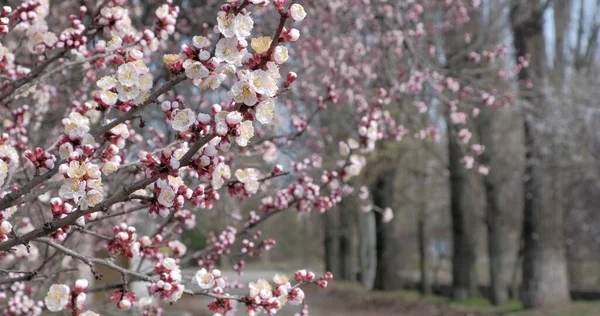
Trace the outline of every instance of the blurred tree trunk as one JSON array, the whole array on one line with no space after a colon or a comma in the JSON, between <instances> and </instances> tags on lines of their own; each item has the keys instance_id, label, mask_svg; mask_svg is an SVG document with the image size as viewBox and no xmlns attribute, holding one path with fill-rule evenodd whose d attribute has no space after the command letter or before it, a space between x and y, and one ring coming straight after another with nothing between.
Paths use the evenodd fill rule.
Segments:
<instances>
[{"instance_id":1,"label":"blurred tree trunk","mask_svg":"<svg viewBox=\"0 0 600 316\"><path fill-rule=\"evenodd\" d=\"M375 216L376 222L376 236L377 264L374 288L380 290L396 290L401 288L402 282L400 274L400 249L399 236L397 232L397 227L394 220L387 223L383 222L382 214L377 212ZM372 190L373 204L382 209L389 207L393 209L394 203L394 196L395 190L394 185L396 174L395 170L389 170L379 175Z\"/></svg>"},{"instance_id":2,"label":"blurred tree trunk","mask_svg":"<svg viewBox=\"0 0 600 316\"><path fill-rule=\"evenodd\" d=\"M546 176L542 170L543 157L534 127L535 120L545 106L543 90L546 71L546 61L543 31L543 15L546 8L545 3L540 7L537 1L526 1L514 0L510 15L516 57L530 55L531 61L529 68L524 68L519 74L522 97L533 110L524 108L524 133L526 153L526 162L524 178L523 269L522 274L522 300L525 307L529 308L569 301L568 280L563 232L563 215L560 203L556 203L551 177ZM528 89L528 82L533 82L535 89Z\"/></svg>"},{"instance_id":3,"label":"blurred tree trunk","mask_svg":"<svg viewBox=\"0 0 600 316\"><path fill-rule=\"evenodd\" d=\"M508 287L506 259L508 252L508 243L510 240L506 237L507 232L504 222L504 215L499 205L498 178L498 172L502 173L502 170L497 170L496 166L492 166L492 157L494 157L494 132L491 118L493 109L486 107L479 116L477 122L481 143L485 146L485 150L480 157L482 164L491 167L488 175L482 177L485 192L486 208L486 223L488 239L489 270L490 280L490 298L493 304L498 305L503 304L508 299Z\"/></svg>"},{"instance_id":4,"label":"blurred tree trunk","mask_svg":"<svg viewBox=\"0 0 600 316\"><path fill-rule=\"evenodd\" d=\"M354 219L358 203L353 203L353 197L348 197L343 199L339 206L340 226L339 230L340 232L339 238L340 256L340 272L339 276L341 280L356 281L356 271L354 261L356 257L356 249L354 240L355 230Z\"/></svg>"},{"instance_id":5,"label":"blurred tree trunk","mask_svg":"<svg viewBox=\"0 0 600 316\"><path fill-rule=\"evenodd\" d=\"M419 259L420 281L420 290L423 295L430 295L432 291L430 276L428 268L428 241L426 227L426 222L428 207L428 195L429 175L430 169L428 161L423 159L423 169L420 179L421 177L420 203L417 216L417 229L418 239ZM420 154L422 150L420 148L417 153ZM421 159L423 158L419 157L417 158Z\"/></svg>"},{"instance_id":6,"label":"blurred tree trunk","mask_svg":"<svg viewBox=\"0 0 600 316\"><path fill-rule=\"evenodd\" d=\"M340 211L336 208L327 211L324 215L325 218L324 223L324 240L325 262L325 270L331 272L335 276L340 276L341 272L341 267L339 229L339 215Z\"/></svg>"},{"instance_id":7,"label":"blurred tree trunk","mask_svg":"<svg viewBox=\"0 0 600 316\"><path fill-rule=\"evenodd\" d=\"M554 82L557 87L562 88L564 83L565 70L565 66L567 63L565 51L568 46L565 45L569 35L569 29L571 18L571 12L572 0L562 0L560 1L554 1L553 5L554 7L554 25L555 41L554 76Z\"/></svg>"},{"instance_id":8,"label":"blurred tree trunk","mask_svg":"<svg viewBox=\"0 0 600 316\"><path fill-rule=\"evenodd\" d=\"M376 229L376 216L374 210L359 217L360 232L360 254L359 258L360 266L360 281L364 287L370 290L374 288L377 265L377 252Z\"/></svg>"},{"instance_id":9,"label":"blurred tree trunk","mask_svg":"<svg viewBox=\"0 0 600 316\"><path fill-rule=\"evenodd\" d=\"M453 244L452 271L453 280L452 289L452 296L456 299L462 299L478 295L477 262L477 256L476 252L477 246L477 236L476 231L477 219L474 202L471 192L474 176L459 162L463 156L460 145L456 136L458 132L448 116L447 120L448 128L448 150L449 160L451 212Z\"/></svg>"},{"instance_id":10,"label":"blurred tree trunk","mask_svg":"<svg viewBox=\"0 0 600 316\"><path fill-rule=\"evenodd\" d=\"M452 223L452 238L453 242L452 265L452 296L456 299L479 296L478 289L477 262L478 216L476 198L472 191L477 186L476 177L472 170L467 170L461 162L463 155L463 146L458 137L459 130L464 128L453 123L450 117L451 111L448 104L444 114L447 128L448 160L450 195L450 207ZM453 73L460 73L465 67L471 67L465 48L464 31L475 30L481 27L481 14L474 12L469 22L465 25L463 30L456 30L449 32L445 40L446 57L447 61L446 67ZM472 41L478 41L474 37Z\"/></svg>"}]
</instances>

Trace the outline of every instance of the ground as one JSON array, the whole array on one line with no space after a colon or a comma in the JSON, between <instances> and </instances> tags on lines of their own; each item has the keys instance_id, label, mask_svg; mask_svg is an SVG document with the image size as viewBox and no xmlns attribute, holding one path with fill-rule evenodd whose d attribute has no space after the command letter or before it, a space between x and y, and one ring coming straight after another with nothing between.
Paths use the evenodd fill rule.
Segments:
<instances>
[{"instance_id":1,"label":"ground","mask_svg":"<svg viewBox=\"0 0 600 316\"><path fill-rule=\"evenodd\" d=\"M408 291L386 292L371 292L363 290L357 285L341 282L333 282L329 288L325 290L312 286L306 289L307 302L309 306L310 316L386 316L390 315L409 316L547 316L595 316L600 315L600 303L596 302L582 303L578 302L565 306L557 306L541 310L523 311L518 302L512 301L501 307L493 307L485 299L472 299L460 302L452 302L442 297L421 297L418 293ZM168 315L181 315L208 316L212 315L207 308L208 300L198 297L184 297L175 305L176 309L171 311ZM247 271L240 281L248 282L261 278L270 279L276 271ZM299 307L292 307L288 306L277 314L284 316L291 316L300 311ZM235 315L245 315L242 307Z\"/></svg>"}]
</instances>

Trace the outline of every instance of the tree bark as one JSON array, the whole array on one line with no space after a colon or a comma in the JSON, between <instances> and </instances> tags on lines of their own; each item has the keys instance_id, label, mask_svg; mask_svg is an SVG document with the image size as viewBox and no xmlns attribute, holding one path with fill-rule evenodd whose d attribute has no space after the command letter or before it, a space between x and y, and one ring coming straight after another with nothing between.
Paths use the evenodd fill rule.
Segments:
<instances>
[{"instance_id":1,"label":"tree bark","mask_svg":"<svg viewBox=\"0 0 600 316\"><path fill-rule=\"evenodd\" d=\"M354 236L355 227L354 220L355 214L357 210L355 209L357 204L351 202L352 197L349 197L341 201L339 208L340 214L339 242L340 254L340 279L348 281L356 281L356 271L355 267L356 249L353 236Z\"/></svg>"},{"instance_id":2,"label":"tree bark","mask_svg":"<svg viewBox=\"0 0 600 316\"><path fill-rule=\"evenodd\" d=\"M341 272L340 254L339 231L338 225L339 221L339 210L333 209L324 214L325 219L324 222L324 241L325 263L325 269L330 272L335 276L339 276Z\"/></svg>"},{"instance_id":3,"label":"tree bark","mask_svg":"<svg viewBox=\"0 0 600 316\"><path fill-rule=\"evenodd\" d=\"M531 55L531 66L522 70L519 74L522 91L526 91L527 82L531 81L534 85L535 89L524 94L523 98L535 111L524 110L524 134L526 153L526 164L524 178L523 264L521 297L525 307L530 308L569 301L568 279L563 232L563 215L560 203L556 203L556 191L552 184L552 178L544 175L541 165L545 157L541 154L533 122L545 105L543 90L546 66L545 47L543 33L543 19L544 9L540 8L537 1L526 1L514 0L511 12L511 24L516 56Z\"/></svg>"},{"instance_id":4,"label":"tree bark","mask_svg":"<svg viewBox=\"0 0 600 316\"><path fill-rule=\"evenodd\" d=\"M475 213L473 199L470 188L473 178L460 162L462 155L460 144L455 136L457 132L450 119L447 119L448 129L448 145L450 184L450 191L453 246L452 269L453 282L452 285L452 296L456 299L462 299L478 295L477 260L476 248L477 250L476 233L477 217Z\"/></svg>"},{"instance_id":5,"label":"tree bark","mask_svg":"<svg viewBox=\"0 0 600 316\"><path fill-rule=\"evenodd\" d=\"M360 217L361 234L360 245L360 281L365 288L370 290L374 288L377 265L377 256L376 223L375 212L372 211Z\"/></svg>"},{"instance_id":6,"label":"tree bark","mask_svg":"<svg viewBox=\"0 0 600 316\"><path fill-rule=\"evenodd\" d=\"M397 227L394 220L385 224L382 219L382 215L378 212L375 216L376 222L376 236L377 264L374 288L380 290L394 290L401 289L402 283L400 273L400 252L399 237L397 231ZM394 185L396 172L393 170L380 174L372 191L373 201L375 205L382 209L390 206L393 210L394 194Z\"/></svg>"},{"instance_id":7,"label":"tree bark","mask_svg":"<svg viewBox=\"0 0 600 316\"><path fill-rule=\"evenodd\" d=\"M490 291L489 296L493 304L500 305L507 301L508 295L508 285L506 259L508 256L508 244L509 240L506 236L507 232L504 222L505 213L503 215L498 199L499 194L497 186L499 180L497 174L502 170L497 170L496 166L492 166L492 157L494 157L494 134L491 116L492 109L488 108L484 108L477 121L481 142L486 148L480 158L482 164L491 167L489 174L482 177L485 192L486 206L486 223L488 242L489 270L490 280Z\"/></svg>"}]
</instances>

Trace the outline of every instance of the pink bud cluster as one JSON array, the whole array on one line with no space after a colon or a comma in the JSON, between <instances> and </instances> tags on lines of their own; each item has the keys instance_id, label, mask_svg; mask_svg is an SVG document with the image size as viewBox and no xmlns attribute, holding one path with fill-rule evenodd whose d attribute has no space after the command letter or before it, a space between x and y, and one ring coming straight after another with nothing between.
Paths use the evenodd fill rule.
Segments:
<instances>
[{"instance_id":1,"label":"pink bud cluster","mask_svg":"<svg viewBox=\"0 0 600 316\"><path fill-rule=\"evenodd\" d=\"M29 140L28 137L28 126L30 122L31 111L29 105L25 104L15 109L11 112L12 116L12 120L6 120L4 123L4 130L11 138L12 145L20 149L24 150L28 148L27 144Z\"/></svg>"},{"instance_id":2,"label":"pink bud cluster","mask_svg":"<svg viewBox=\"0 0 600 316\"><path fill-rule=\"evenodd\" d=\"M85 26L77 16L71 15L70 17L72 25L71 27L64 30L58 37L58 42L56 43L56 47L61 48L73 49L82 52L86 51L86 44L88 39L84 34L85 30L86 30Z\"/></svg>"},{"instance_id":3,"label":"pink bud cluster","mask_svg":"<svg viewBox=\"0 0 600 316\"><path fill-rule=\"evenodd\" d=\"M42 4L40 0L28 0L20 4L14 11L11 15L17 23L23 22L27 22L32 23L38 16L36 9ZM3 9L3 16L7 16L11 13L10 7L6 6Z\"/></svg>"},{"instance_id":4,"label":"pink bud cluster","mask_svg":"<svg viewBox=\"0 0 600 316\"><path fill-rule=\"evenodd\" d=\"M43 149L38 147L33 150L28 150L24 152L24 156L34 165L36 169L53 169L55 165L56 157Z\"/></svg>"},{"instance_id":5,"label":"pink bud cluster","mask_svg":"<svg viewBox=\"0 0 600 316\"><path fill-rule=\"evenodd\" d=\"M181 280L181 272L174 259L170 258L166 258L155 266L155 272L159 274L160 279L158 281L154 282L148 286L149 293L155 297L167 302L174 302L180 298L184 289L184 285L180 284Z\"/></svg>"},{"instance_id":6,"label":"pink bud cluster","mask_svg":"<svg viewBox=\"0 0 600 316\"><path fill-rule=\"evenodd\" d=\"M43 301L35 301L33 297L33 290L30 284L23 282L14 282L7 287L6 291L0 292L0 304L3 304L2 314L8 316L14 316L25 315L38 316L42 314L44 304ZM7 277L12 278L22 277L26 274L20 273L9 273ZM12 294L6 301L8 291Z\"/></svg>"},{"instance_id":7,"label":"pink bud cluster","mask_svg":"<svg viewBox=\"0 0 600 316\"><path fill-rule=\"evenodd\" d=\"M0 35L3 35L8 33L10 20L9 16L13 9L9 6L3 6L1 11L0 12Z\"/></svg>"},{"instance_id":8,"label":"pink bud cluster","mask_svg":"<svg viewBox=\"0 0 600 316\"><path fill-rule=\"evenodd\" d=\"M67 202L63 202L60 198L56 197L50 200L52 214L54 219L59 219L63 218L67 216L74 211L73 205ZM67 236L70 226L66 226L57 229L55 233L53 233L51 237L56 240L64 240Z\"/></svg>"},{"instance_id":9,"label":"pink bud cluster","mask_svg":"<svg viewBox=\"0 0 600 316\"><path fill-rule=\"evenodd\" d=\"M207 245L213 249L213 251L204 257L198 259L198 265L207 269L208 270L214 269L216 263L221 256L230 254L232 248L236 241L237 229L231 226L227 226L225 230L223 230L217 237L212 231L207 239Z\"/></svg>"},{"instance_id":10,"label":"pink bud cluster","mask_svg":"<svg viewBox=\"0 0 600 316\"><path fill-rule=\"evenodd\" d=\"M185 209L181 209L183 210L178 210L174 215L174 219L179 222L187 229L193 229L196 225L196 217L194 213L189 210ZM179 225L176 227L180 227Z\"/></svg>"},{"instance_id":11,"label":"pink bud cluster","mask_svg":"<svg viewBox=\"0 0 600 316\"><path fill-rule=\"evenodd\" d=\"M121 289L113 292L110 297L111 301L117 304L117 308L126 311L130 310L132 306L136 303L137 299L137 298L134 292L132 292L125 290L121 290Z\"/></svg>"},{"instance_id":12,"label":"pink bud cluster","mask_svg":"<svg viewBox=\"0 0 600 316\"><path fill-rule=\"evenodd\" d=\"M8 235L12 233L12 230L13 228L10 222L6 221L2 221L0 224L0 242L6 241L8 239ZM3 217L1 214L0 217Z\"/></svg>"},{"instance_id":13,"label":"pink bud cluster","mask_svg":"<svg viewBox=\"0 0 600 316\"><path fill-rule=\"evenodd\" d=\"M190 200L193 195L193 191L186 186L183 182L172 180L174 178L166 176L158 179L154 184L154 190L156 199L149 208L149 213L152 215L158 215L162 217L165 217L169 215L171 209L177 211L183 208L185 200ZM175 163L179 163L177 159ZM164 158L165 160L170 158ZM163 159L164 154L161 158ZM178 168L178 164L176 168Z\"/></svg>"},{"instance_id":14,"label":"pink bud cluster","mask_svg":"<svg viewBox=\"0 0 600 316\"><path fill-rule=\"evenodd\" d=\"M144 166L147 177L152 177L157 175L161 175L165 176L170 175L175 176L179 167L179 160L173 155L173 151L169 148L166 148L161 151L158 159L154 157L151 153L143 151L140 154L140 163Z\"/></svg>"},{"instance_id":15,"label":"pink bud cluster","mask_svg":"<svg viewBox=\"0 0 600 316\"><path fill-rule=\"evenodd\" d=\"M112 255L122 254L129 258L133 258L137 254L139 254L140 243L136 242L137 235L135 227L126 225L125 223L121 223L114 227L113 230L114 238L108 242L107 246L108 252Z\"/></svg>"},{"instance_id":16,"label":"pink bud cluster","mask_svg":"<svg viewBox=\"0 0 600 316\"><path fill-rule=\"evenodd\" d=\"M156 234L154 237L144 236L139 239L139 253L141 257L151 258L153 261L157 262L163 259L164 255L159 251L160 246L162 245L163 239L162 235Z\"/></svg>"},{"instance_id":17,"label":"pink bud cluster","mask_svg":"<svg viewBox=\"0 0 600 316\"><path fill-rule=\"evenodd\" d=\"M175 30L175 26L179 12L179 7L173 4L173 0L167 0L165 4L164 4L156 10L155 17L155 22L153 32L148 34L144 31L144 38L149 44L155 37L166 41L169 35L173 34ZM152 37L149 35L152 34Z\"/></svg>"}]
</instances>

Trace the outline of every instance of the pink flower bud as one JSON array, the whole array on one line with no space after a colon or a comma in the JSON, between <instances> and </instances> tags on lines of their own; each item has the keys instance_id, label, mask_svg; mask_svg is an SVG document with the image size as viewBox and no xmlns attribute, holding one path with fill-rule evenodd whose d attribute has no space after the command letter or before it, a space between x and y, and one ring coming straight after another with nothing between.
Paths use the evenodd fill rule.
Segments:
<instances>
[{"instance_id":1,"label":"pink flower bud","mask_svg":"<svg viewBox=\"0 0 600 316\"><path fill-rule=\"evenodd\" d=\"M0 233L4 234L5 235L9 234L12 230L12 225L7 221L2 221L2 222L0 225Z\"/></svg>"},{"instance_id":2,"label":"pink flower bud","mask_svg":"<svg viewBox=\"0 0 600 316\"><path fill-rule=\"evenodd\" d=\"M84 291L88 288L89 284L89 282L85 279L78 279L75 283L75 292L80 293Z\"/></svg>"}]
</instances>

